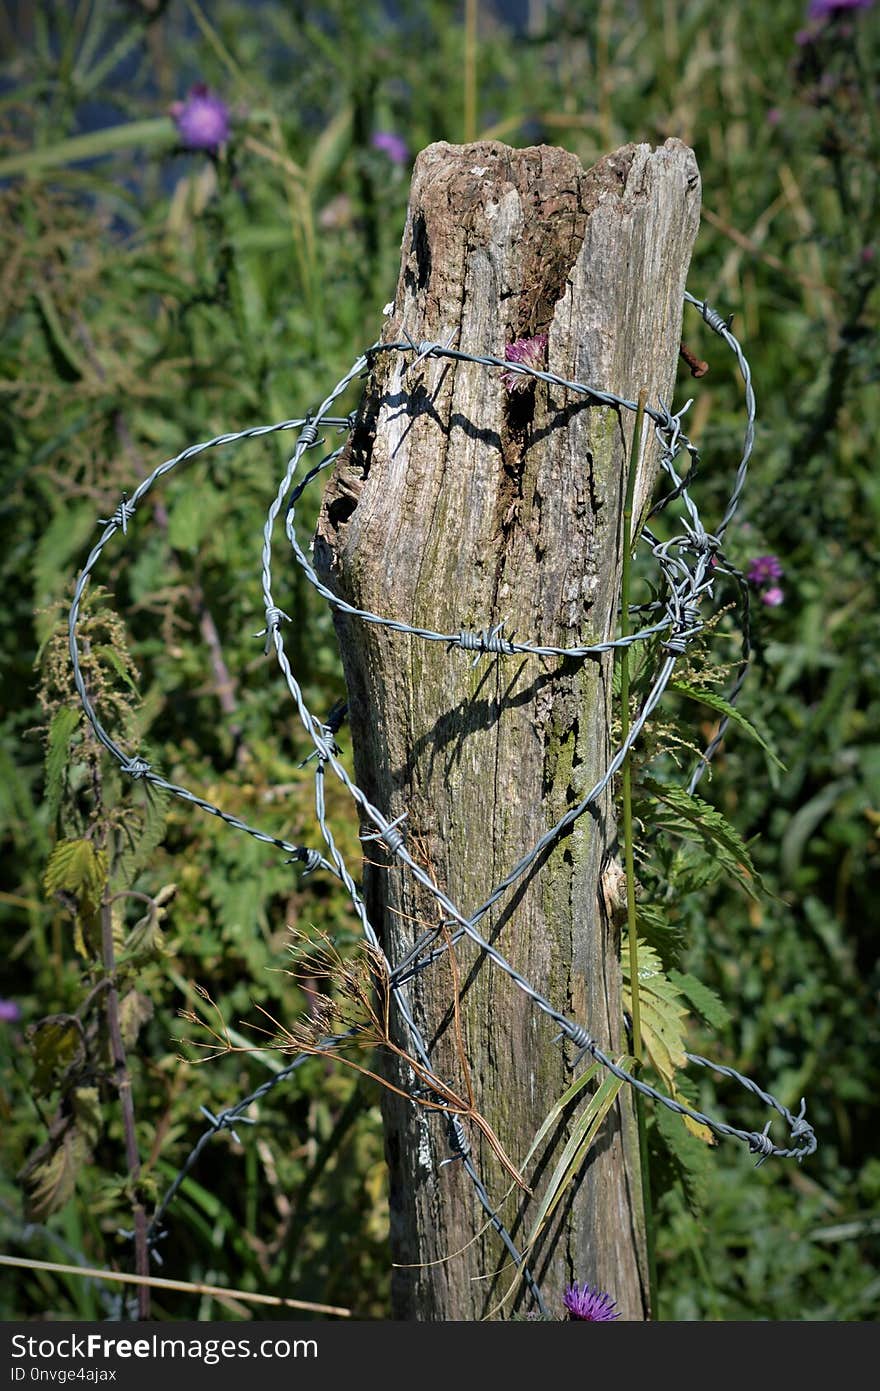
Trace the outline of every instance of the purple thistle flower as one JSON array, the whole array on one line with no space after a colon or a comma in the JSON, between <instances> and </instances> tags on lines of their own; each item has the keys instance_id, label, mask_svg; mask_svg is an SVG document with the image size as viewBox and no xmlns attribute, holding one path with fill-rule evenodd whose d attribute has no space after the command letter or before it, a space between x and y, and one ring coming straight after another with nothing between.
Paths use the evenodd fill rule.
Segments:
<instances>
[{"instance_id":1,"label":"purple thistle flower","mask_svg":"<svg viewBox=\"0 0 880 1391\"><path fill-rule=\"evenodd\" d=\"M588 1284L581 1285L576 1281L564 1291L563 1302L568 1311L570 1320L601 1321L611 1321L619 1318L620 1314L614 1311L616 1303L610 1295L593 1288Z\"/></svg>"},{"instance_id":2,"label":"purple thistle flower","mask_svg":"<svg viewBox=\"0 0 880 1391\"><path fill-rule=\"evenodd\" d=\"M227 104L203 83L198 83L191 88L186 101L173 103L170 110L182 143L187 149L215 151L228 140L230 132L230 112Z\"/></svg>"},{"instance_id":3,"label":"purple thistle flower","mask_svg":"<svg viewBox=\"0 0 880 1391\"><path fill-rule=\"evenodd\" d=\"M516 339L505 347L505 360L526 367L543 371L544 359L548 338L547 333L539 333L533 337ZM504 372L501 378L508 391L525 391L531 384L534 379L524 373Z\"/></svg>"},{"instance_id":4,"label":"purple thistle flower","mask_svg":"<svg viewBox=\"0 0 880 1391\"><path fill-rule=\"evenodd\" d=\"M13 1023L18 1022L21 1018L21 1010L17 1003L11 1000L4 999L0 999L0 1022L9 1023Z\"/></svg>"},{"instance_id":5,"label":"purple thistle flower","mask_svg":"<svg viewBox=\"0 0 880 1391\"><path fill-rule=\"evenodd\" d=\"M761 595L761 602L770 607L778 607L784 602L784 592L779 586L773 586L763 591Z\"/></svg>"},{"instance_id":6,"label":"purple thistle flower","mask_svg":"<svg viewBox=\"0 0 880 1391\"><path fill-rule=\"evenodd\" d=\"M809 0L808 19L824 19L837 12L871 8L875 0Z\"/></svg>"},{"instance_id":7,"label":"purple thistle flower","mask_svg":"<svg viewBox=\"0 0 880 1391\"><path fill-rule=\"evenodd\" d=\"M385 153L393 164L401 166L407 164L409 157L408 146L401 136L389 131L381 131L373 134L370 142L372 147Z\"/></svg>"},{"instance_id":8,"label":"purple thistle flower","mask_svg":"<svg viewBox=\"0 0 880 1391\"><path fill-rule=\"evenodd\" d=\"M783 573L783 568L777 556L770 553L753 559L750 563L747 573L747 580L754 585L763 585L780 578Z\"/></svg>"}]
</instances>

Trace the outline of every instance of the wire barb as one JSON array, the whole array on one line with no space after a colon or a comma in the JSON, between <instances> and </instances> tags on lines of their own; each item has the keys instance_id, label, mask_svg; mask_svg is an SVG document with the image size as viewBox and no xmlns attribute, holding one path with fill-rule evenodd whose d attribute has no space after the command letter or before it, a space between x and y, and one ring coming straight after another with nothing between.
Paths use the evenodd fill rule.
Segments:
<instances>
[{"instance_id":1,"label":"wire barb","mask_svg":"<svg viewBox=\"0 0 880 1391\"><path fill-rule=\"evenodd\" d=\"M135 516L136 502L127 500L127 496L124 492L121 501L110 518L99 518L99 525L112 526L116 529L122 529L123 535L127 535L128 522Z\"/></svg>"}]
</instances>

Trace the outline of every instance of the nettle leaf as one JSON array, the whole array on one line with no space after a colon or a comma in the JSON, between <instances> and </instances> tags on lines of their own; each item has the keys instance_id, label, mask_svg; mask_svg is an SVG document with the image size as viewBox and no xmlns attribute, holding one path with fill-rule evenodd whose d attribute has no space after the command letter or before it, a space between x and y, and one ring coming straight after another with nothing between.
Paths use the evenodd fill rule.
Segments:
<instances>
[{"instance_id":1,"label":"nettle leaf","mask_svg":"<svg viewBox=\"0 0 880 1391\"><path fill-rule=\"evenodd\" d=\"M74 1192L76 1177L89 1158L88 1147L73 1123L68 1123L59 1137L49 1146L44 1146L29 1164L23 1174L28 1214L31 1219L41 1221L64 1206Z\"/></svg>"},{"instance_id":2,"label":"nettle leaf","mask_svg":"<svg viewBox=\"0 0 880 1391\"><path fill-rule=\"evenodd\" d=\"M42 1096L51 1091L61 1077L84 1060L85 1052L84 1040L79 1020L71 1014L55 1014L38 1021L28 1029L28 1039L33 1053L34 1071L32 1083L35 1093Z\"/></svg>"},{"instance_id":3,"label":"nettle leaf","mask_svg":"<svg viewBox=\"0 0 880 1391\"><path fill-rule=\"evenodd\" d=\"M59 809L63 790L64 773L68 763L71 740L81 721L81 710L72 706L62 706L53 717L49 731L45 764L46 776L45 795L50 817L54 821Z\"/></svg>"},{"instance_id":4,"label":"nettle leaf","mask_svg":"<svg viewBox=\"0 0 880 1391\"><path fill-rule=\"evenodd\" d=\"M119 837L120 844L114 860L113 873L114 883L129 885L148 861L164 836L171 794L143 783L143 803L126 814L124 834Z\"/></svg>"},{"instance_id":5,"label":"nettle leaf","mask_svg":"<svg viewBox=\"0 0 880 1391\"><path fill-rule=\"evenodd\" d=\"M716 992L692 975L672 969L669 973L670 978L681 990L698 1014L714 1029L723 1029L731 1022L731 1015Z\"/></svg>"},{"instance_id":6,"label":"nettle leaf","mask_svg":"<svg viewBox=\"0 0 880 1391\"><path fill-rule=\"evenodd\" d=\"M678 847L670 862L668 872L668 883L678 896L699 891L716 882L724 871L723 867L715 857L709 854L704 846L687 843Z\"/></svg>"},{"instance_id":7,"label":"nettle leaf","mask_svg":"<svg viewBox=\"0 0 880 1391\"><path fill-rule=\"evenodd\" d=\"M779 758L766 737L760 733L753 723L735 706L715 691L695 687L682 682L673 682L668 685L668 690L701 704L726 717L728 721L744 732L762 748L770 762L781 771L786 771L785 766Z\"/></svg>"},{"instance_id":8,"label":"nettle leaf","mask_svg":"<svg viewBox=\"0 0 880 1391\"><path fill-rule=\"evenodd\" d=\"M680 1118L665 1107L657 1106L652 1111L659 1139L674 1175L682 1184L689 1209L696 1214L705 1206L710 1162L705 1143L697 1143L698 1138L680 1123ZM686 1093L678 1098L688 1104L690 1100Z\"/></svg>"},{"instance_id":9,"label":"nettle leaf","mask_svg":"<svg viewBox=\"0 0 880 1391\"><path fill-rule=\"evenodd\" d=\"M762 885L744 840L727 819L709 803L679 787L662 783L645 776L641 781L641 787L652 799L651 804L636 808L640 818L656 829L700 844L721 863L726 871L755 899Z\"/></svg>"},{"instance_id":10,"label":"nettle leaf","mask_svg":"<svg viewBox=\"0 0 880 1391\"><path fill-rule=\"evenodd\" d=\"M98 1087L79 1087L74 1090L70 1099L75 1124L78 1133L89 1151L93 1150L101 1136L103 1125L103 1120L100 1103Z\"/></svg>"},{"instance_id":11,"label":"nettle leaf","mask_svg":"<svg viewBox=\"0 0 880 1391\"><path fill-rule=\"evenodd\" d=\"M106 851L95 848L91 840L83 839L63 840L54 848L45 871L44 886L48 893L66 891L76 896L83 914L89 917L97 913L107 882L108 865Z\"/></svg>"},{"instance_id":12,"label":"nettle leaf","mask_svg":"<svg viewBox=\"0 0 880 1391\"><path fill-rule=\"evenodd\" d=\"M682 947L685 941L685 933L680 920L671 918L664 905L651 902L639 902L637 909L639 928L644 932L649 945L659 949L661 953L673 952Z\"/></svg>"},{"instance_id":13,"label":"nettle leaf","mask_svg":"<svg viewBox=\"0 0 880 1391\"><path fill-rule=\"evenodd\" d=\"M132 988L119 1002L119 1020L123 1041L127 1049L133 1048L142 1026L152 1018L154 1011L153 1002L145 995Z\"/></svg>"}]
</instances>

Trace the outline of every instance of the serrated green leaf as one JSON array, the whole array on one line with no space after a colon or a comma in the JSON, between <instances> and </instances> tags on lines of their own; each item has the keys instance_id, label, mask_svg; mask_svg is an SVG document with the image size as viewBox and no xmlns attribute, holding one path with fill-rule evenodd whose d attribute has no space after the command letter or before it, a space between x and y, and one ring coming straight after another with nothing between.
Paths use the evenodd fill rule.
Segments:
<instances>
[{"instance_id":1,"label":"serrated green leaf","mask_svg":"<svg viewBox=\"0 0 880 1391\"><path fill-rule=\"evenodd\" d=\"M716 993L693 975L672 969L669 973L670 978L681 990L698 1014L714 1029L724 1029L730 1022L731 1016L725 1005Z\"/></svg>"},{"instance_id":2,"label":"serrated green leaf","mask_svg":"<svg viewBox=\"0 0 880 1391\"><path fill-rule=\"evenodd\" d=\"M46 771L45 794L50 816L53 821L59 810L63 786L64 771L67 765L71 740L80 723L82 713L80 709L72 706L62 706L53 717L48 736L45 765Z\"/></svg>"},{"instance_id":3,"label":"serrated green leaf","mask_svg":"<svg viewBox=\"0 0 880 1391\"><path fill-rule=\"evenodd\" d=\"M126 816L125 829L128 837L114 859L113 881L122 887L129 885L151 857L153 852L163 839L171 795L163 790L142 782L143 803ZM149 759L149 749L142 747L142 753Z\"/></svg>"},{"instance_id":4,"label":"serrated green leaf","mask_svg":"<svg viewBox=\"0 0 880 1391\"><path fill-rule=\"evenodd\" d=\"M668 882L675 891L677 896L699 891L714 883L724 871L722 864L715 858L708 855L704 847L689 843L679 847L673 857L668 871Z\"/></svg>"},{"instance_id":5,"label":"serrated green leaf","mask_svg":"<svg viewBox=\"0 0 880 1391\"><path fill-rule=\"evenodd\" d=\"M639 994L642 1040L646 1054L658 1074L671 1089L674 1085L675 1073L685 1062L685 1028L686 1011L681 1002L681 993L677 987L664 973L658 956L648 943L640 939L638 945L639 967ZM632 1007L628 954L624 953L622 963L622 995L625 1008L631 1013Z\"/></svg>"},{"instance_id":6,"label":"serrated green leaf","mask_svg":"<svg viewBox=\"0 0 880 1391\"><path fill-rule=\"evenodd\" d=\"M639 902L637 909L638 925L651 946L666 950L680 946L684 940L684 932L681 923L670 919L662 906L652 902Z\"/></svg>"},{"instance_id":7,"label":"serrated green leaf","mask_svg":"<svg viewBox=\"0 0 880 1391\"><path fill-rule=\"evenodd\" d=\"M682 1123L682 1119L665 1107L657 1106L652 1112L657 1134L676 1175L681 1183L691 1212L698 1213L705 1203L710 1160L707 1146L699 1141Z\"/></svg>"},{"instance_id":8,"label":"serrated green leaf","mask_svg":"<svg viewBox=\"0 0 880 1391\"><path fill-rule=\"evenodd\" d=\"M682 682L672 682L667 689L695 702L702 704L727 718L727 720L745 733L762 748L771 763L784 772L786 768L768 741L748 718L736 707L715 691L694 687Z\"/></svg>"},{"instance_id":9,"label":"serrated green leaf","mask_svg":"<svg viewBox=\"0 0 880 1391\"><path fill-rule=\"evenodd\" d=\"M641 783L642 790L654 799L653 804L638 809L647 824L701 844L721 862L729 874L753 897L757 897L757 889L763 887L745 843L739 833L721 813L709 803L677 786L664 784L646 776Z\"/></svg>"},{"instance_id":10,"label":"serrated green leaf","mask_svg":"<svg viewBox=\"0 0 880 1391\"><path fill-rule=\"evenodd\" d=\"M75 895L79 901L81 912L86 916L94 915L98 910L107 882L107 853L102 849L96 849L91 841L84 839L63 840L54 848L45 872L44 885L48 893L66 891Z\"/></svg>"}]
</instances>

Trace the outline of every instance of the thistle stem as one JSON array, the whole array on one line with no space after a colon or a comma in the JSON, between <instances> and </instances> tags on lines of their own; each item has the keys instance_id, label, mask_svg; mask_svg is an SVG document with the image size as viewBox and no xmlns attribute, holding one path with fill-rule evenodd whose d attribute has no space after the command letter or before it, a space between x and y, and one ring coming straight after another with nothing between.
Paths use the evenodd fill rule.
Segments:
<instances>
[{"instance_id":1,"label":"thistle stem","mask_svg":"<svg viewBox=\"0 0 880 1391\"><path fill-rule=\"evenodd\" d=\"M631 771L629 754L622 766L623 825L632 1020L633 1051L637 1063L643 1062L638 973L638 947L635 896ZM647 392L643 387L638 396L623 516L623 546L621 596L621 636L628 636L630 631L629 610L631 586L632 536L634 492L640 454ZM624 646L621 650L620 668L621 680L621 732L624 743L628 737L630 728L630 689L629 648Z\"/></svg>"},{"instance_id":2,"label":"thistle stem","mask_svg":"<svg viewBox=\"0 0 880 1391\"><path fill-rule=\"evenodd\" d=\"M631 1001L633 1052L638 1067L643 1061L644 1054L641 1032L638 961L638 941L635 896L631 767L629 754L622 766L622 809ZM629 613L633 535L633 514L635 487L641 450L647 390L643 388L638 395L623 516L623 547L621 593L621 637L630 633ZM648 1269L650 1311L653 1317L657 1317L657 1285L654 1229L644 1104L643 1096L636 1094L635 1098ZM621 729L623 742L628 738L630 726L630 688L629 649L625 646L621 651Z\"/></svg>"}]
</instances>

